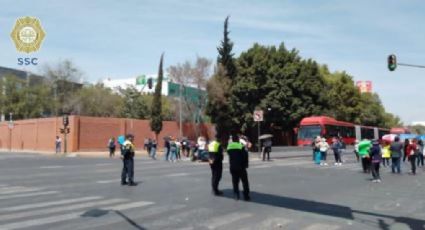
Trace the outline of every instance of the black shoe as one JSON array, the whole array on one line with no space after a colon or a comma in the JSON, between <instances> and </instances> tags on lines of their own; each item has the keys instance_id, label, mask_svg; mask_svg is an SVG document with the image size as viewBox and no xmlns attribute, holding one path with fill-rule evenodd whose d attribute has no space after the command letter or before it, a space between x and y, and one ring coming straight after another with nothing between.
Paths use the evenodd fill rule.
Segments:
<instances>
[{"instance_id":1,"label":"black shoe","mask_svg":"<svg viewBox=\"0 0 425 230\"><path fill-rule=\"evenodd\" d=\"M126 182L121 182L121 185L128 185L128 183Z\"/></svg>"},{"instance_id":2,"label":"black shoe","mask_svg":"<svg viewBox=\"0 0 425 230\"><path fill-rule=\"evenodd\" d=\"M246 201L250 201L251 199L249 195L245 196L244 197L245 202Z\"/></svg>"},{"instance_id":3,"label":"black shoe","mask_svg":"<svg viewBox=\"0 0 425 230\"><path fill-rule=\"evenodd\" d=\"M212 193L216 196L222 196L223 194L223 192L218 190L216 191L215 191Z\"/></svg>"},{"instance_id":4,"label":"black shoe","mask_svg":"<svg viewBox=\"0 0 425 230\"><path fill-rule=\"evenodd\" d=\"M237 200L239 200L240 199L240 195L237 193L234 194L234 199Z\"/></svg>"},{"instance_id":5,"label":"black shoe","mask_svg":"<svg viewBox=\"0 0 425 230\"><path fill-rule=\"evenodd\" d=\"M130 186L137 186L138 184L134 182L131 182L127 185Z\"/></svg>"}]
</instances>

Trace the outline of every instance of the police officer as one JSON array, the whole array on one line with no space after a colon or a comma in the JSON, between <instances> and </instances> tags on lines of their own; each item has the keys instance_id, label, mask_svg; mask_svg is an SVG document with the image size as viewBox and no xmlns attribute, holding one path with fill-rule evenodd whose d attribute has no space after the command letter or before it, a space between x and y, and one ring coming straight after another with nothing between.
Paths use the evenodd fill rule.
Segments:
<instances>
[{"instance_id":1,"label":"police officer","mask_svg":"<svg viewBox=\"0 0 425 230\"><path fill-rule=\"evenodd\" d=\"M221 180L222 174L223 149L221 145L218 141L217 138L208 145L209 161L210 166L212 174L211 184L212 186L212 191L214 195L219 196L223 195L223 192L218 189L219 181Z\"/></svg>"},{"instance_id":2,"label":"police officer","mask_svg":"<svg viewBox=\"0 0 425 230\"><path fill-rule=\"evenodd\" d=\"M126 134L126 139L123 144L122 149L122 154L121 158L123 159L123 166L121 178L121 185L137 186L137 182L136 184L133 179L134 171L134 160L133 160L135 153L135 147L133 143L135 137L131 134ZM128 178L128 183L126 180L127 176Z\"/></svg>"},{"instance_id":3,"label":"police officer","mask_svg":"<svg viewBox=\"0 0 425 230\"><path fill-rule=\"evenodd\" d=\"M248 175L246 170L248 167L248 153L244 147L239 141L239 137L236 135L232 135L232 142L229 143L227 147L227 152L229 156L230 172L232 177L232 181L235 200L240 200L239 187L239 181L242 180L244 200L249 201L250 199L250 193L249 188Z\"/></svg>"}]
</instances>

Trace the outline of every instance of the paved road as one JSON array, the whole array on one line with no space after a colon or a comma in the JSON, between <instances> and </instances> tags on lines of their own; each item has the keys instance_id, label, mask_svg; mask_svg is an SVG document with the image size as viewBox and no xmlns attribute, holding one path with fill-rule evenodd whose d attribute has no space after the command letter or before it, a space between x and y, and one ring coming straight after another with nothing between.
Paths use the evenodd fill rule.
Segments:
<instances>
[{"instance_id":1,"label":"paved road","mask_svg":"<svg viewBox=\"0 0 425 230\"><path fill-rule=\"evenodd\" d=\"M312 164L310 157L280 158L267 163L252 157L250 163L249 174L252 192L252 202L234 201L231 197L231 183L229 173L225 170L221 187L225 193L225 197L215 197L210 195L209 178L209 169L206 164L187 162L170 163L145 159L136 159L136 180L140 183L138 187L119 186L121 163L120 159L102 159L51 157L26 154L13 154L1 153L0 158L0 229L53 229L58 230L73 229L270 229L302 229L306 230L369 229L424 229L425 221L425 191L423 187L425 176L421 168L418 176L402 175L392 175L387 168L382 171L383 183L377 184L369 182L370 176L360 172L360 167L351 154L345 157L345 165L320 167ZM403 169L407 170L407 163Z\"/></svg>"}]
</instances>

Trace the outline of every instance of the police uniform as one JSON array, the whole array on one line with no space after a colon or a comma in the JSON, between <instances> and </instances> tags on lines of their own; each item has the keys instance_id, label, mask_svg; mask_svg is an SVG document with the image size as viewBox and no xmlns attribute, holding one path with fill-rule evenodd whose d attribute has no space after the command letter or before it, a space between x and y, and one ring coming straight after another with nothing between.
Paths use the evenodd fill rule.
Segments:
<instances>
[{"instance_id":1,"label":"police uniform","mask_svg":"<svg viewBox=\"0 0 425 230\"><path fill-rule=\"evenodd\" d=\"M134 182L133 178L134 174L134 163L135 147L133 143L127 138L125 142L123 144L122 148L123 166L121 178L121 185L126 185L127 183L129 186L133 186L138 185ZM128 176L128 183L126 180Z\"/></svg>"},{"instance_id":2,"label":"police uniform","mask_svg":"<svg viewBox=\"0 0 425 230\"><path fill-rule=\"evenodd\" d=\"M230 142L227 147L227 152L229 156L230 172L232 176L233 192L234 190L235 199L239 199L239 181L242 180L244 200L250 200L249 192L249 188L248 175L246 170L248 167L248 153L244 147L240 142Z\"/></svg>"},{"instance_id":3,"label":"police uniform","mask_svg":"<svg viewBox=\"0 0 425 230\"><path fill-rule=\"evenodd\" d=\"M209 160L212 176L211 182L212 190L215 195L222 195L222 192L218 190L219 181L221 180L222 174L223 149L222 148L220 144L217 140L213 140L208 146Z\"/></svg>"}]
</instances>

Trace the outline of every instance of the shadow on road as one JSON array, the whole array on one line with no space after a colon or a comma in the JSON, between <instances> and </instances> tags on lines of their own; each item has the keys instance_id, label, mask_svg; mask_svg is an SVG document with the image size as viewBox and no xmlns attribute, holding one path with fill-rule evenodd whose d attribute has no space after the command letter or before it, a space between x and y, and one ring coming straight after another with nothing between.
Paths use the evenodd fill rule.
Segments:
<instances>
[{"instance_id":1,"label":"shadow on road","mask_svg":"<svg viewBox=\"0 0 425 230\"><path fill-rule=\"evenodd\" d=\"M251 192L251 202L266 205L300 211L346 219L363 223L370 222L369 220L354 216L353 214L361 215L377 219L373 221L373 225L378 227L383 230L389 230L389 224L385 223L381 218L391 219L395 223L400 223L405 224L411 228L409 229L421 230L425 230L425 220L416 219L407 217L401 217L382 214L351 209L350 207L314 201L288 197L262 193L258 192ZM228 189L223 191L224 193L224 197L233 199L233 190Z\"/></svg>"}]
</instances>

